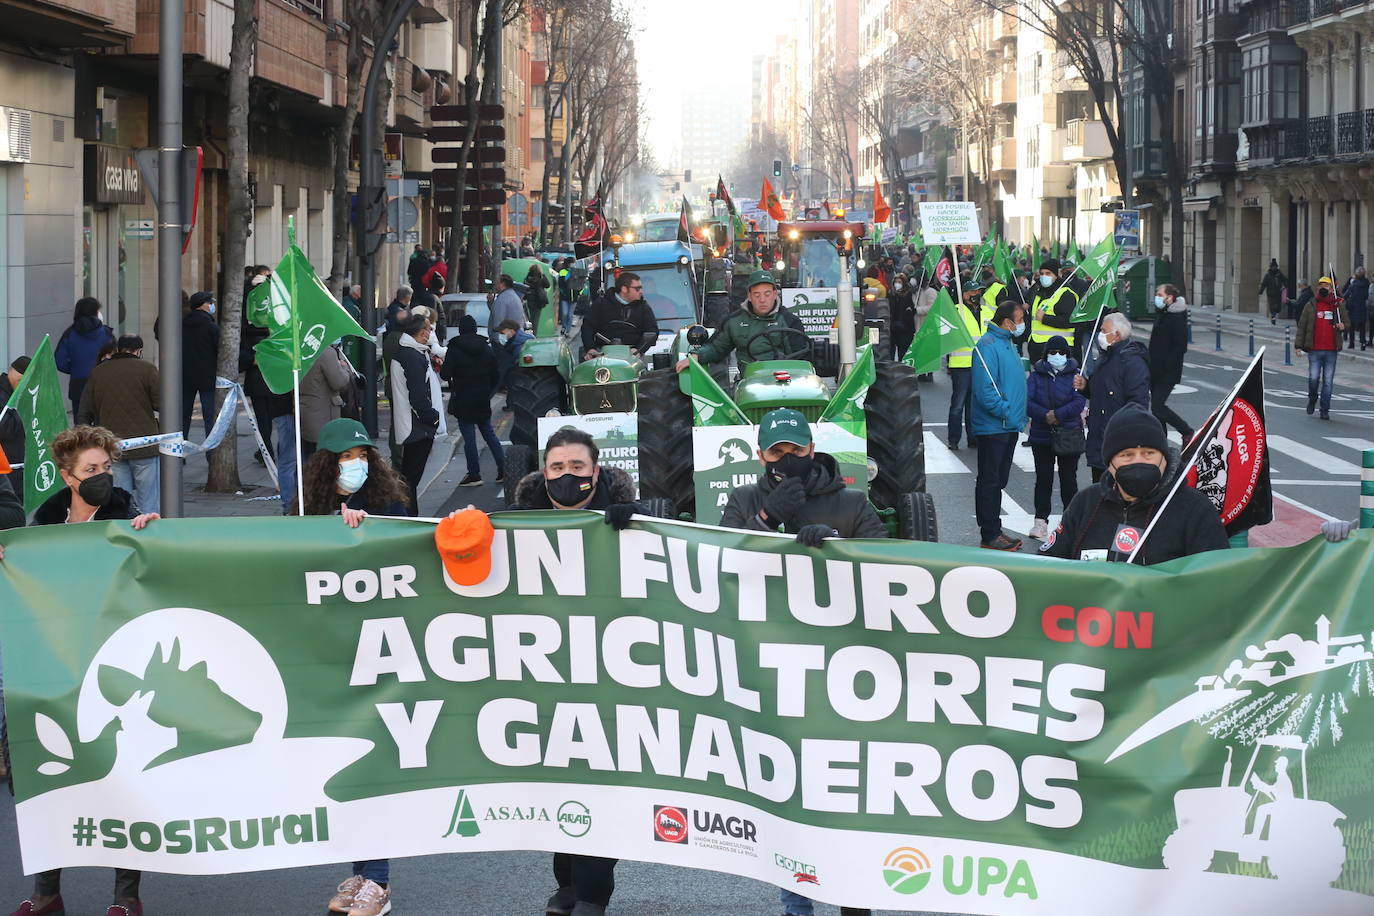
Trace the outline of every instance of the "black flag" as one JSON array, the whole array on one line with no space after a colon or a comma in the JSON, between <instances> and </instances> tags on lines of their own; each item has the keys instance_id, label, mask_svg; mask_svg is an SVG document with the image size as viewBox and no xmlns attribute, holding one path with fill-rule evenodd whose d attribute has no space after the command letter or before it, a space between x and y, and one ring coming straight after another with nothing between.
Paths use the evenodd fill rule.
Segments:
<instances>
[{"instance_id":1,"label":"black flag","mask_svg":"<svg viewBox=\"0 0 1374 916\"><path fill-rule=\"evenodd\" d=\"M1273 509L1269 454L1267 443L1261 353L1251 364L1234 391L1209 418L1202 431L1186 444L1183 454L1184 466L1189 468L1186 483L1208 496L1216 507L1229 537L1273 520Z\"/></svg>"},{"instance_id":2,"label":"black flag","mask_svg":"<svg viewBox=\"0 0 1374 916\"><path fill-rule=\"evenodd\" d=\"M680 216L677 233L677 240L681 242L688 243L692 242L691 232L692 214L690 205L685 195L682 198Z\"/></svg>"}]
</instances>

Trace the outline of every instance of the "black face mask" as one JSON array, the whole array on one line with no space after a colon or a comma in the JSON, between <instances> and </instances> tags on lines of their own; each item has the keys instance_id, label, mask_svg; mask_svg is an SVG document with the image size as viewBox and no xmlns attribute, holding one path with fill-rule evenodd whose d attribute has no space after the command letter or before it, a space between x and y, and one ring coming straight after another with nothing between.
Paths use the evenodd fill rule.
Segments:
<instances>
[{"instance_id":1,"label":"black face mask","mask_svg":"<svg viewBox=\"0 0 1374 916\"><path fill-rule=\"evenodd\" d=\"M587 499L594 489L593 476L580 476L569 473L553 479L546 479L546 489L551 500L558 505L567 506L572 506L582 502Z\"/></svg>"},{"instance_id":2,"label":"black face mask","mask_svg":"<svg viewBox=\"0 0 1374 916\"><path fill-rule=\"evenodd\" d=\"M1142 463L1138 462L1117 467L1113 473L1115 483L1128 495L1136 499L1148 497L1158 489L1162 479L1162 470L1153 463Z\"/></svg>"},{"instance_id":3,"label":"black face mask","mask_svg":"<svg viewBox=\"0 0 1374 916\"><path fill-rule=\"evenodd\" d=\"M814 459L809 456L789 453L776 461L767 463L768 472L775 482L779 482L788 477L796 477L804 483L808 480L814 465Z\"/></svg>"},{"instance_id":4,"label":"black face mask","mask_svg":"<svg viewBox=\"0 0 1374 916\"><path fill-rule=\"evenodd\" d=\"M78 494L89 506L103 507L109 503L113 495L113 477L111 473L99 473L80 481L78 488Z\"/></svg>"}]
</instances>

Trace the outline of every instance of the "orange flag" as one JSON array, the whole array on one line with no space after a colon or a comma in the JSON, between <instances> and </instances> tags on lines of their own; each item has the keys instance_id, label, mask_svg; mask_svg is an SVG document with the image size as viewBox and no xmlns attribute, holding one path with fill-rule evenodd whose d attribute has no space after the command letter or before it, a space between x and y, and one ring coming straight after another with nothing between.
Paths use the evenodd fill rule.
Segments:
<instances>
[{"instance_id":1,"label":"orange flag","mask_svg":"<svg viewBox=\"0 0 1374 916\"><path fill-rule=\"evenodd\" d=\"M0 475L9 474L13 470L8 460L2 447L0 447Z\"/></svg>"},{"instance_id":2,"label":"orange flag","mask_svg":"<svg viewBox=\"0 0 1374 916\"><path fill-rule=\"evenodd\" d=\"M759 203L769 214L773 218L780 221L786 219L786 214L777 195L774 191L768 178L765 175Z\"/></svg>"},{"instance_id":3,"label":"orange flag","mask_svg":"<svg viewBox=\"0 0 1374 916\"><path fill-rule=\"evenodd\" d=\"M873 207L873 217L875 224L881 225L887 222L891 214L891 209L885 201L881 192L880 186L876 178L874 184Z\"/></svg>"}]
</instances>

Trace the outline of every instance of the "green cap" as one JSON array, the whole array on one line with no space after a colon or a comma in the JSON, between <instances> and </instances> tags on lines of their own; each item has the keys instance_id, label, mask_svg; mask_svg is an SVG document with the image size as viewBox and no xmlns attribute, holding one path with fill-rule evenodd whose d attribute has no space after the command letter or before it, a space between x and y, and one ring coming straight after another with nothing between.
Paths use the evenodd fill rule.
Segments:
<instances>
[{"instance_id":1,"label":"green cap","mask_svg":"<svg viewBox=\"0 0 1374 916\"><path fill-rule=\"evenodd\" d=\"M748 288L752 289L755 285L764 284L768 284L777 288L778 284L776 280L768 270L758 269L751 272L748 282Z\"/></svg>"},{"instance_id":2,"label":"green cap","mask_svg":"<svg viewBox=\"0 0 1374 916\"><path fill-rule=\"evenodd\" d=\"M372 446L372 441L365 427L358 421L347 418L339 418L329 422L321 429L317 441L317 448L338 454L357 446Z\"/></svg>"},{"instance_id":3,"label":"green cap","mask_svg":"<svg viewBox=\"0 0 1374 916\"><path fill-rule=\"evenodd\" d=\"M766 450L782 442L792 443L804 447L811 444L812 436L809 424L805 417L800 411L790 408L777 408L765 414L760 421L758 444L761 450Z\"/></svg>"}]
</instances>

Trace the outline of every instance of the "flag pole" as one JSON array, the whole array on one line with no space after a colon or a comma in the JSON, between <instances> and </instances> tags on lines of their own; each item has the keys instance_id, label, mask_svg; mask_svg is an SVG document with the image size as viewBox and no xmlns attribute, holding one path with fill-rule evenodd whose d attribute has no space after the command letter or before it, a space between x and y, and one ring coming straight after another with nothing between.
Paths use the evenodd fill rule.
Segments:
<instances>
[{"instance_id":1,"label":"flag pole","mask_svg":"<svg viewBox=\"0 0 1374 916\"><path fill-rule=\"evenodd\" d=\"M1237 383L1222 402L1220 406L1201 432L1195 435L1192 441L1205 442L1214 435L1221 422L1225 412L1225 407L1236 399L1241 388L1252 372L1261 361L1267 347L1262 345L1245 370L1241 373ZM1203 450L1200 447L1194 451L1192 458L1182 465L1168 494L1155 512L1139 540L1127 558L1126 563L1133 563L1143 545L1163 514L1169 502L1186 481L1187 475Z\"/></svg>"},{"instance_id":2,"label":"flag pole","mask_svg":"<svg viewBox=\"0 0 1374 916\"><path fill-rule=\"evenodd\" d=\"M293 401L294 409L296 473L298 516L304 516L303 472L300 394L300 373L299 368L293 368Z\"/></svg>"},{"instance_id":3,"label":"flag pole","mask_svg":"<svg viewBox=\"0 0 1374 916\"><path fill-rule=\"evenodd\" d=\"M1084 370L1088 361L1087 356L1088 351L1097 343L1097 336L1106 310L1104 303L1104 307L1100 309L1089 337L1088 341L1084 343L1084 359L1077 372L1078 376L1091 377L1085 375Z\"/></svg>"}]
</instances>

